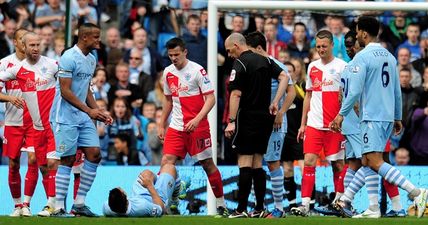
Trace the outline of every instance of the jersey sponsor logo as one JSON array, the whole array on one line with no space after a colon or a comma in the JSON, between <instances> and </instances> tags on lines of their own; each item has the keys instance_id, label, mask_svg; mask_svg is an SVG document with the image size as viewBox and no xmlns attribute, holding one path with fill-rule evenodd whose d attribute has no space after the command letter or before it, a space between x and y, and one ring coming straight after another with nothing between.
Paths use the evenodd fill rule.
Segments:
<instances>
[{"instance_id":1,"label":"jersey sponsor logo","mask_svg":"<svg viewBox=\"0 0 428 225\"><path fill-rule=\"evenodd\" d=\"M206 76L207 74L206 70L205 70L203 67L200 71L203 76Z\"/></svg>"},{"instance_id":2,"label":"jersey sponsor logo","mask_svg":"<svg viewBox=\"0 0 428 225\"><path fill-rule=\"evenodd\" d=\"M236 74L236 70L233 69L231 72L229 81L234 81L235 79Z\"/></svg>"},{"instance_id":3,"label":"jersey sponsor logo","mask_svg":"<svg viewBox=\"0 0 428 225\"><path fill-rule=\"evenodd\" d=\"M332 80L325 80L325 79L321 81L317 78L315 78L315 80L313 82L313 88L315 89L327 86L330 86L334 84Z\"/></svg>"},{"instance_id":4,"label":"jersey sponsor logo","mask_svg":"<svg viewBox=\"0 0 428 225\"><path fill-rule=\"evenodd\" d=\"M86 80L92 78L92 74L88 73L77 73L76 75L77 79L82 80Z\"/></svg>"},{"instance_id":5,"label":"jersey sponsor logo","mask_svg":"<svg viewBox=\"0 0 428 225\"><path fill-rule=\"evenodd\" d=\"M15 65L13 63L9 62L7 66L7 68L13 67Z\"/></svg>"},{"instance_id":6,"label":"jersey sponsor logo","mask_svg":"<svg viewBox=\"0 0 428 225\"><path fill-rule=\"evenodd\" d=\"M189 87L187 86L181 85L183 84L178 84L178 86L173 83L170 84L170 89L173 94L178 94L180 92L184 92L189 90Z\"/></svg>"}]
</instances>

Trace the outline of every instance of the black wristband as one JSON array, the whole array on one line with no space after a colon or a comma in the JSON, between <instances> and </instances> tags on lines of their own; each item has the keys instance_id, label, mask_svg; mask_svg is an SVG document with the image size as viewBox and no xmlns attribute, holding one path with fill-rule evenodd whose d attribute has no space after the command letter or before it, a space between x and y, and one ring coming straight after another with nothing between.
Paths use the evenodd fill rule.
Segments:
<instances>
[{"instance_id":1,"label":"black wristband","mask_svg":"<svg viewBox=\"0 0 428 225\"><path fill-rule=\"evenodd\" d=\"M229 118L229 123L235 123L236 122L236 118Z\"/></svg>"}]
</instances>

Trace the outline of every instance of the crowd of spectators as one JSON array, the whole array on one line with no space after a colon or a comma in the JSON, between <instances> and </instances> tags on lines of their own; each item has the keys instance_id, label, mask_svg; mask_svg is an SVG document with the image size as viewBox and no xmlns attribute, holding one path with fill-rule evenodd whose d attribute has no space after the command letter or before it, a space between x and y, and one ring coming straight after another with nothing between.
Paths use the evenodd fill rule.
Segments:
<instances>
[{"instance_id":1,"label":"crowd of spectators","mask_svg":"<svg viewBox=\"0 0 428 225\"><path fill-rule=\"evenodd\" d=\"M156 129L162 109L163 91L162 73L164 68L170 64L164 45L171 37L180 36L186 41L189 59L207 68L207 48L208 0L111 0L107 1L93 0L72 0L71 17L73 31L80 24L88 22L103 26L103 34L101 48L96 51L98 66L94 74L92 88L99 107L106 107L115 121L111 126L98 125L98 131L102 146L103 164L136 165L156 165L160 163L162 144L158 139ZM227 108L226 85L233 60L228 58L224 48L224 39L233 32L245 34L257 30L265 34L267 41L267 52L282 62L291 62L296 68L294 77L298 77L300 83L306 77L306 67L310 62L319 58L314 49L313 35L321 29L330 30L334 36L334 55L346 61L350 60L346 53L344 34L355 26L355 19L362 14L375 14L383 22L379 40L397 59L403 98L403 123L406 129L401 136L391 138L393 159L398 164L428 164L428 71L428 19L426 11L415 12L393 11L343 11L345 12L294 10L252 10L218 12L218 88L217 103L220 112ZM14 52L12 40L14 32L18 27L24 27L37 33L42 37L42 54L57 60L65 47L65 29L66 13L64 0L0 0L0 59ZM235 157L223 142L224 119L218 118L219 143L218 160L219 164L236 164ZM190 165L193 160L186 160Z\"/></svg>"}]
</instances>

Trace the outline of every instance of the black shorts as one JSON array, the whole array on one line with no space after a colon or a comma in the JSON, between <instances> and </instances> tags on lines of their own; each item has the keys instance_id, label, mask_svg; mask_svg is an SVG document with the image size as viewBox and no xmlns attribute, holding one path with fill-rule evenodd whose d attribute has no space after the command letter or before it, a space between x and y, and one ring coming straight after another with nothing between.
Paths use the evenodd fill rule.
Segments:
<instances>
[{"instance_id":1,"label":"black shorts","mask_svg":"<svg viewBox=\"0 0 428 225\"><path fill-rule=\"evenodd\" d=\"M237 115L235 135L232 140L232 150L236 151L239 154L243 155L264 154L266 153L269 139L273 128L274 117L267 112L242 111L240 110Z\"/></svg>"},{"instance_id":2,"label":"black shorts","mask_svg":"<svg viewBox=\"0 0 428 225\"><path fill-rule=\"evenodd\" d=\"M295 137L290 136L286 135L283 146L281 157L281 161L289 161L302 160L304 159L303 148L303 140L302 140L298 143Z\"/></svg>"}]
</instances>

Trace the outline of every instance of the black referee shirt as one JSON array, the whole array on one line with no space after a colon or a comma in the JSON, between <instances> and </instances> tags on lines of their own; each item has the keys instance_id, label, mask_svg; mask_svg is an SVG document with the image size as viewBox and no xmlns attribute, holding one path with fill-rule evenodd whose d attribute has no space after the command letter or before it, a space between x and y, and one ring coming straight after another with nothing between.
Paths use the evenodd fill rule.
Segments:
<instances>
[{"instance_id":1,"label":"black referee shirt","mask_svg":"<svg viewBox=\"0 0 428 225\"><path fill-rule=\"evenodd\" d=\"M242 53L239 58L235 60L232 69L230 76L229 91L237 90L241 90L241 96L239 108L242 110L259 111L267 111L271 102L271 79L278 79L279 74L283 71L275 62L268 58L248 50Z\"/></svg>"}]
</instances>

